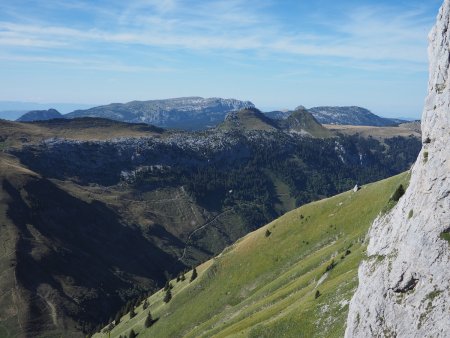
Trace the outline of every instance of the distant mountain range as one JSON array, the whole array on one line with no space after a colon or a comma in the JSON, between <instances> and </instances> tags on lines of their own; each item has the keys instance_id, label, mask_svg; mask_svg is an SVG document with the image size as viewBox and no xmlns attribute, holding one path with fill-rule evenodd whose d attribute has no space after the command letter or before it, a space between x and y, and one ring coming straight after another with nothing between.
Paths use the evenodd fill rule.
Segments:
<instances>
[{"instance_id":1,"label":"distant mountain range","mask_svg":"<svg viewBox=\"0 0 450 338\"><path fill-rule=\"evenodd\" d=\"M159 127L188 130L202 130L215 127L223 122L228 114L242 110L256 108L252 102L233 99L188 97L170 99L142 101L134 101L126 103L116 103L80 110L76 110L68 114L62 115L54 109L46 110L34 110L20 117L17 121L30 121L45 120L53 118L67 118L88 117L105 118L123 122L152 124ZM354 106L344 107L315 107L307 109L300 105L295 111L309 111L319 123L324 124L367 126L391 126L406 122L406 120L385 118L376 115L364 108ZM293 111L272 111L263 114L267 118L278 121L287 119ZM228 123L234 118L231 114L228 118ZM269 125L274 123L266 121Z\"/></svg>"},{"instance_id":2,"label":"distant mountain range","mask_svg":"<svg viewBox=\"0 0 450 338\"><path fill-rule=\"evenodd\" d=\"M314 116L316 120L322 124L348 125L363 126L375 126L379 127L386 126L394 126L408 121L408 119L392 118L384 118L379 116L364 108L355 106L334 107L332 106L325 106L321 107L314 107L307 110ZM266 113L267 116L274 119L285 119L289 117L292 111L274 111ZM302 105L295 110L301 109L305 109Z\"/></svg>"},{"instance_id":3,"label":"distant mountain range","mask_svg":"<svg viewBox=\"0 0 450 338\"><path fill-rule=\"evenodd\" d=\"M47 110L37 110L28 112L23 115L19 118L16 120L22 122L27 122L43 120L49 120L59 118L63 118L63 115L56 110L54 109L51 109Z\"/></svg>"},{"instance_id":4,"label":"distant mountain range","mask_svg":"<svg viewBox=\"0 0 450 338\"><path fill-rule=\"evenodd\" d=\"M366 126L392 126L406 121L395 119L383 118L374 114L367 109L355 106L351 106L347 107L315 107L308 109L318 121L323 124L355 125Z\"/></svg>"},{"instance_id":5,"label":"distant mountain range","mask_svg":"<svg viewBox=\"0 0 450 338\"><path fill-rule=\"evenodd\" d=\"M254 104L248 101L241 101L233 99L190 97L169 99L144 101L133 101L125 104L117 103L92 108L85 110L78 110L66 115L67 118L86 117L96 117L107 118L124 122L153 124L160 127L190 130L198 130L213 127L222 122L229 112L236 111L247 108L255 108Z\"/></svg>"}]
</instances>

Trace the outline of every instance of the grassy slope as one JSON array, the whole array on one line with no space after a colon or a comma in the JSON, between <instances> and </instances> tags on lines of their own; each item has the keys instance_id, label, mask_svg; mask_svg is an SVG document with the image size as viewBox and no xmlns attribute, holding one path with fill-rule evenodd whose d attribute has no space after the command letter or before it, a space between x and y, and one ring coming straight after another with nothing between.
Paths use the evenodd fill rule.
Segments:
<instances>
[{"instance_id":1,"label":"grassy slope","mask_svg":"<svg viewBox=\"0 0 450 338\"><path fill-rule=\"evenodd\" d=\"M265 116L264 114L250 110L242 110L236 113L238 120L226 120L218 126L219 129L224 130L234 130L232 129L249 130L274 131L277 129L273 121Z\"/></svg>"},{"instance_id":2,"label":"grassy slope","mask_svg":"<svg viewBox=\"0 0 450 338\"><path fill-rule=\"evenodd\" d=\"M364 255L365 246L363 240L370 225L400 183L407 184L408 174L403 174L383 181L365 186L357 193L347 192L328 199L306 205L287 214L275 221L245 237L216 257L198 268L199 277L189 284L190 272L184 282L173 281L173 298L168 305L163 303L164 292L160 291L149 298L150 308L144 311L141 304L137 309L137 316L131 319L126 314L119 325L111 331L111 337L127 336L132 327L141 337L303 337L337 337L343 335L349 301L357 285L357 268ZM149 309L158 320L149 330L142 327ZM337 265L328 273L324 273L333 258ZM320 290L321 296L315 300L316 290ZM271 232L270 237L264 236L268 228ZM94 337L107 337L107 334L98 334ZM352 253L344 255L348 247Z\"/></svg>"},{"instance_id":3,"label":"grassy slope","mask_svg":"<svg viewBox=\"0 0 450 338\"><path fill-rule=\"evenodd\" d=\"M365 138L372 137L378 140L382 141L385 139L394 137L398 136L403 137L407 137L412 136L421 139L420 125L416 123L410 123L408 124L402 124L397 127L381 127L363 126L341 125L325 125L323 126L333 132L341 133L345 135L353 135L357 134Z\"/></svg>"},{"instance_id":4,"label":"grassy slope","mask_svg":"<svg viewBox=\"0 0 450 338\"><path fill-rule=\"evenodd\" d=\"M49 138L55 137L79 140L105 140L117 137L160 137L165 133L162 129L147 125L141 124L129 124L105 119L85 118L69 120L60 119L56 120L34 122L30 123L8 121L4 120L0 120L0 151L7 147L16 146L20 146L25 143L36 143Z\"/></svg>"}]
</instances>

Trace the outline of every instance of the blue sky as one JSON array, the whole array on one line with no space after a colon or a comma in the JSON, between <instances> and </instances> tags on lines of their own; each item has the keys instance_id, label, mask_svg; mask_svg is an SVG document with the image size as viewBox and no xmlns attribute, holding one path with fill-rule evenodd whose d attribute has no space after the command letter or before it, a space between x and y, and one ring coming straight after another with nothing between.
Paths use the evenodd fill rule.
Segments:
<instances>
[{"instance_id":1,"label":"blue sky","mask_svg":"<svg viewBox=\"0 0 450 338\"><path fill-rule=\"evenodd\" d=\"M361 105L383 116L420 116L427 88L427 36L436 18L442 0L388 0L212 0L208 1L180 0L37 1L3 0L0 4L0 101L63 102L96 104L186 96L231 97L251 101L264 110L292 108L301 105L308 107L320 105Z\"/></svg>"}]
</instances>

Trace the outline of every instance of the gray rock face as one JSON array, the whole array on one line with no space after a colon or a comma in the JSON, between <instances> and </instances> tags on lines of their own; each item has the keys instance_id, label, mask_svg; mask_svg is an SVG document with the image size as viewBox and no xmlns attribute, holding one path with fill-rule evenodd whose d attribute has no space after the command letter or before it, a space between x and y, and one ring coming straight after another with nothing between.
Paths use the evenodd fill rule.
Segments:
<instances>
[{"instance_id":1,"label":"gray rock face","mask_svg":"<svg viewBox=\"0 0 450 338\"><path fill-rule=\"evenodd\" d=\"M445 0L439 14L437 23L430 34L430 44L429 48L430 68L429 91L423 115L423 148L413 168L410 185L405 194L391 212L378 218L374 223L369 233L368 257L359 267L359 286L351 302L347 323L346 337L450 337L450 242L444 239L450 230L450 106L449 52L450 34L449 28L450 18L450 0Z\"/></svg>"},{"instance_id":2,"label":"gray rock face","mask_svg":"<svg viewBox=\"0 0 450 338\"><path fill-rule=\"evenodd\" d=\"M212 127L223 121L227 113L247 108L255 108L251 102L232 99L189 97L184 98L179 98L162 100L140 101L133 101L125 104L119 103L96 107L85 110L78 110L66 115L68 118L85 117L98 117L111 119L124 122L153 124L160 127L186 129L187 130L197 130Z\"/></svg>"}]
</instances>

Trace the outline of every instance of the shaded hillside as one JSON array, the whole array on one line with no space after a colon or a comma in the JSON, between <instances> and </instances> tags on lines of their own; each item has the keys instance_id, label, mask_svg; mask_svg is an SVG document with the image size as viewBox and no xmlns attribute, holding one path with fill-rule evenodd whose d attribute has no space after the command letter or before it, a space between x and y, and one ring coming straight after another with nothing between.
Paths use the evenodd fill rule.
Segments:
<instances>
[{"instance_id":1,"label":"shaded hillside","mask_svg":"<svg viewBox=\"0 0 450 338\"><path fill-rule=\"evenodd\" d=\"M293 112L284 120L279 121L279 125L283 128L288 130L292 132L309 135L315 137L331 137L332 133L321 125L313 116L310 112L303 108L299 108Z\"/></svg>"},{"instance_id":2,"label":"shaded hillside","mask_svg":"<svg viewBox=\"0 0 450 338\"><path fill-rule=\"evenodd\" d=\"M226 117L223 123L222 123L217 127L221 130L230 131L253 131L251 130L260 131L276 131L278 127L275 121L269 118L256 108L246 109L235 112L229 113Z\"/></svg>"},{"instance_id":3,"label":"shaded hillside","mask_svg":"<svg viewBox=\"0 0 450 338\"><path fill-rule=\"evenodd\" d=\"M132 328L141 337L226 337L230 336L251 337L343 337L349 301L357 285L357 267L364 256L366 232L376 216L386 208L390 198L400 184L407 185L409 175L403 174L386 180L365 186L358 192L350 191L334 197L306 205L285 215L260 229L246 236L214 258L197 268L199 275L194 281L190 281L192 272L186 273L186 281L172 280L171 299L167 304L163 300L167 291L161 290L147 299L148 306L145 310L142 303L138 304L134 318L125 313L116 327L112 326L93 337L126 337ZM143 326L149 312L156 320L148 329Z\"/></svg>"},{"instance_id":4,"label":"shaded hillside","mask_svg":"<svg viewBox=\"0 0 450 338\"><path fill-rule=\"evenodd\" d=\"M66 336L81 336L80 331L87 328L100 319L106 320L114 309L119 309L125 300L153 289L165 280L167 273L174 273L184 266L177 259L164 251L154 241L150 232L146 233L129 219L125 221L115 209L101 201L90 198L89 194L77 194L75 190L68 191L54 183L22 168L11 159L2 157L0 164L2 171L1 185L2 231L7 237L2 237L4 248L4 265L9 261L9 269L4 270L1 281L7 294L11 293L11 298L3 297L4 310L17 308L9 314L13 320L15 316L21 327L14 326L11 321L1 321L6 331L17 330L18 335L37 336L41 333L62 333ZM182 247L181 243L173 239L169 245Z\"/></svg>"}]
</instances>

